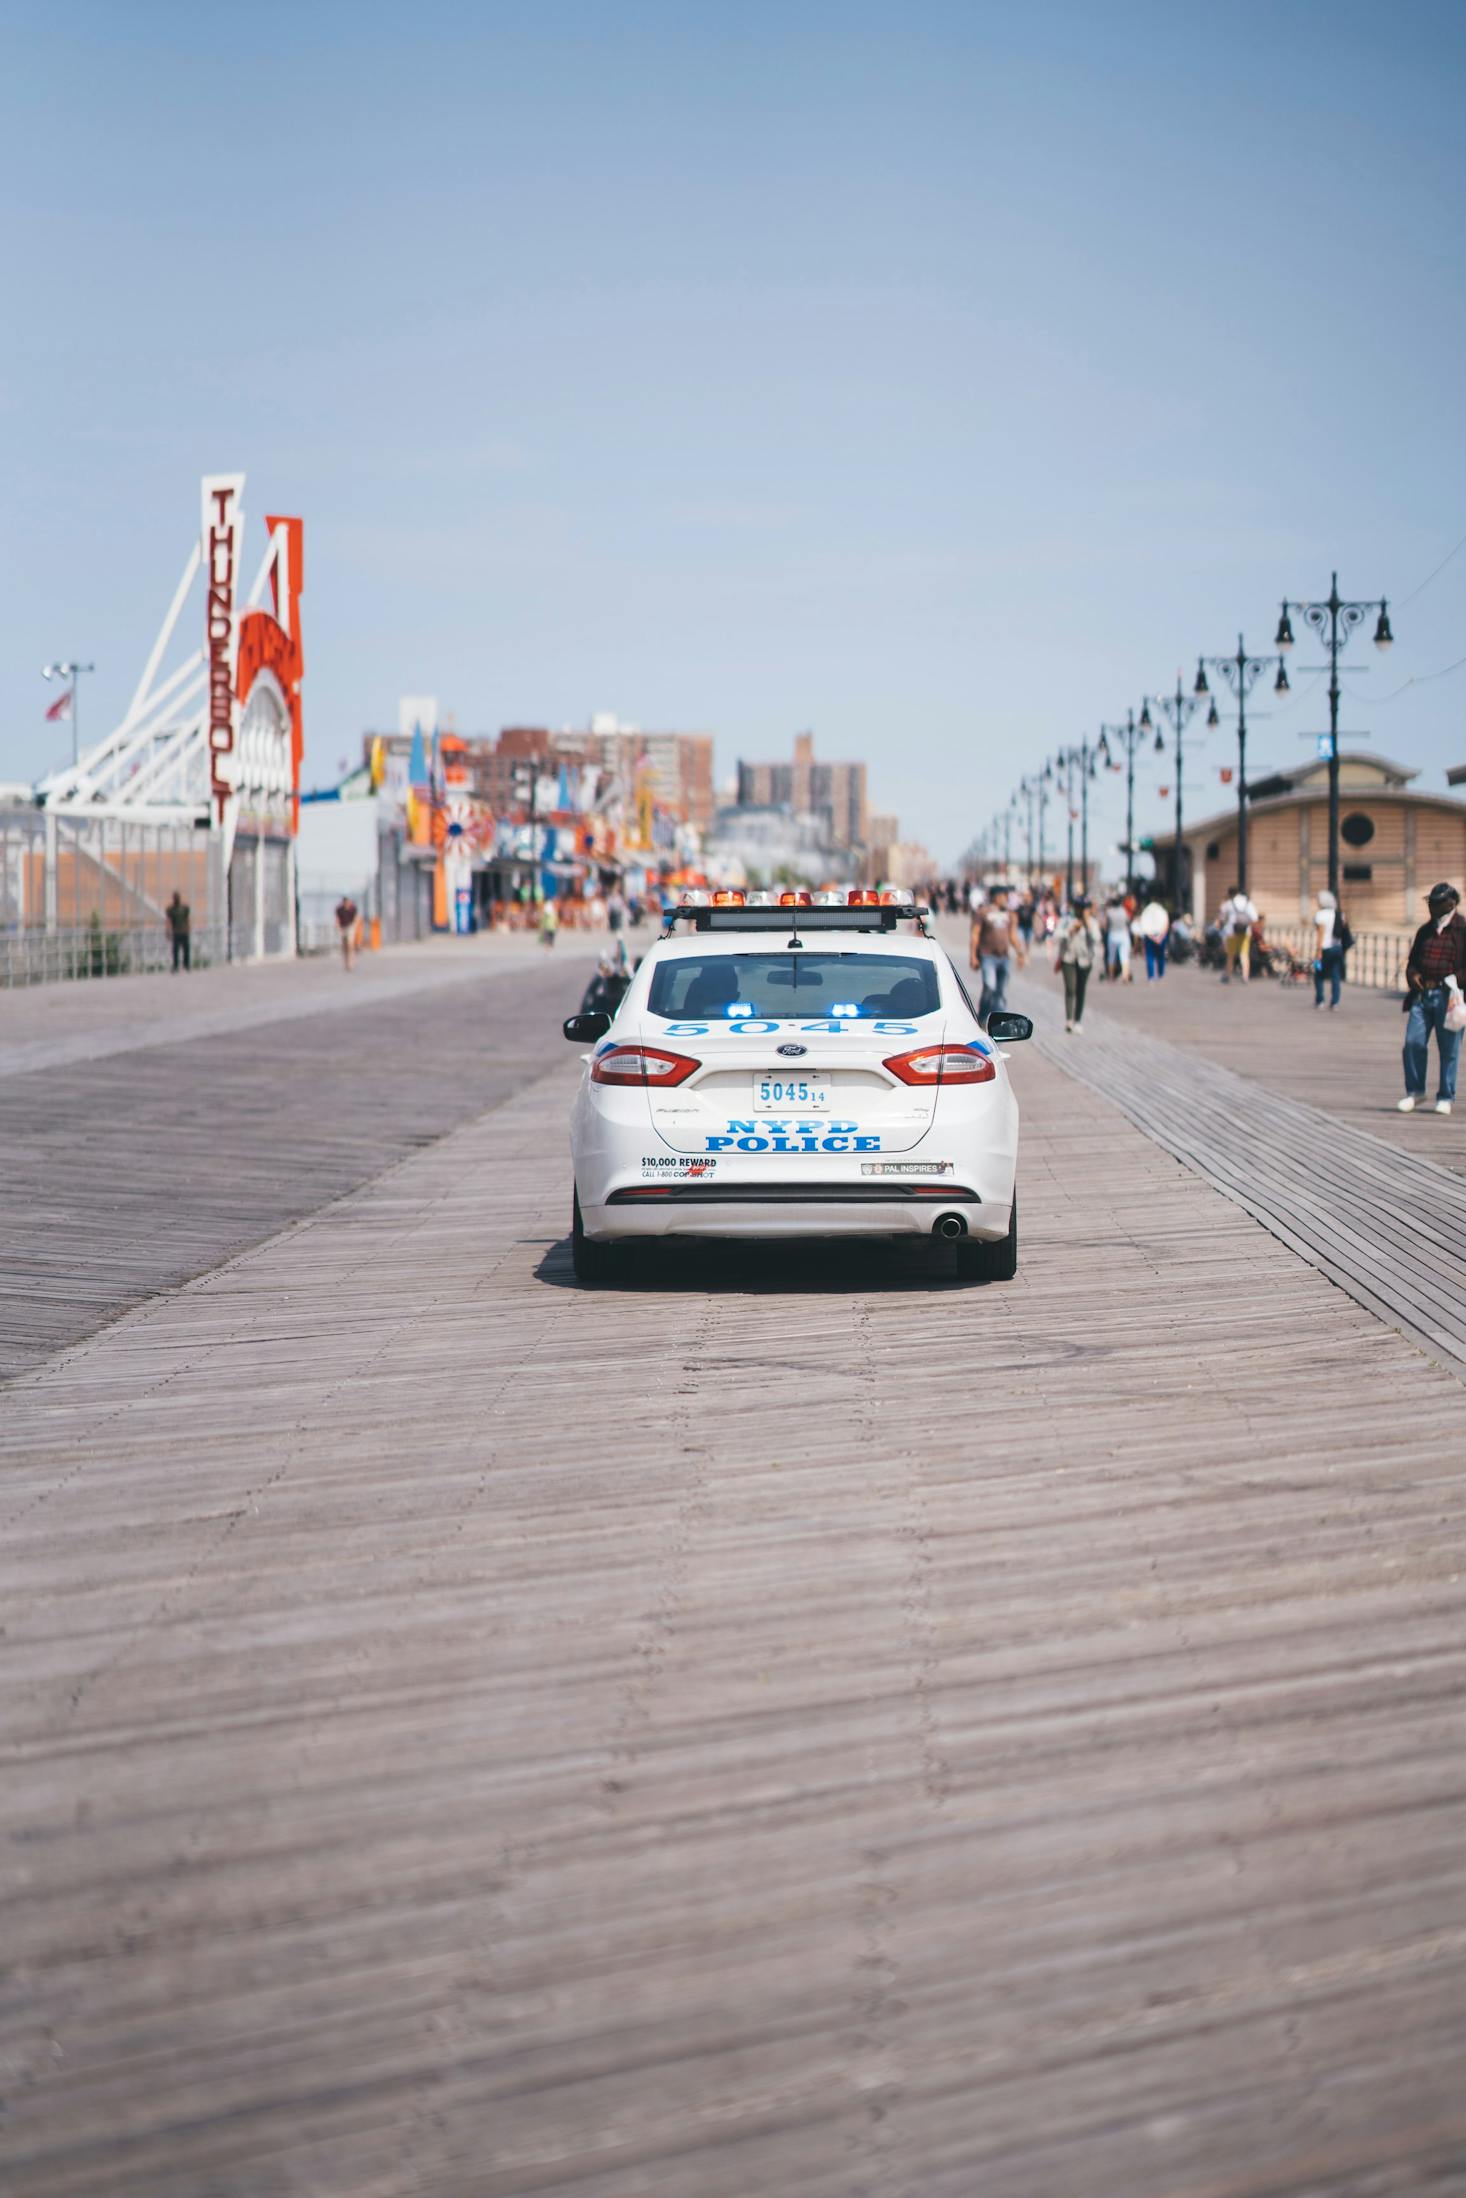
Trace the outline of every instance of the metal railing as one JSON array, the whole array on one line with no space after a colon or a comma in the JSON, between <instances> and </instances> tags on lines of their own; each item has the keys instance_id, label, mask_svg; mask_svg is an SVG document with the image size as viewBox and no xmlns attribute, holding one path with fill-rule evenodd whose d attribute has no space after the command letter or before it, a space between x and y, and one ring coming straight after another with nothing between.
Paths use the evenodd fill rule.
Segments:
<instances>
[{"instance_id":1,"label":"metal railing","mask_svg":"<svg viewBox=\"0 0 1466 2198\"><path fill-rule=\"evenodd\" d=\"M1369 988L1403 991L1405 964L1411 941L1409 933L1373 931L1356 933L1346 960L1346 978L1349 983ZM1267 926L1266 935L1269 943L1285 944L1300 961L1312 962L1316 954L1316 934L1310 926Z\"/></svg>"},{"instance_id":2,"label":"metal railing","mask_svg":"<svg viewBox=\"0 0 1466 2198\"><path fill-rule=\"evenodd\" d=\"M108 928L98 923L46 932L38 929L0 931L0 989L47 983L73 981L172 969L172 943L166 925ZM200 969L227 959L227 928L223 926L194 927L190 941L190 966Z\"/></svg>"}]
</instances>

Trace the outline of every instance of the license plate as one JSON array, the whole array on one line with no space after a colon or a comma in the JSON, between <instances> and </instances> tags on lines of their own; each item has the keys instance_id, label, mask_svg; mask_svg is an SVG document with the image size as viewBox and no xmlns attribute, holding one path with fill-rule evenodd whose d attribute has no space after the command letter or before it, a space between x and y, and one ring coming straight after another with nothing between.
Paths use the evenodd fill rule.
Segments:
<instances>
[{"instance_id":1,"label":"license plate","mask_svg":"<svg viewBox=\"0 0 1466 2198\"><path fill-rule=\"evenodd\" d=\"M753 1106L758 1110L790 1109L805 1112L828 1111L832 1104L830 1087L825 1080L807 1075L769 1073L756 1075L753 1081Z\"/></svg>"}]
</instances>

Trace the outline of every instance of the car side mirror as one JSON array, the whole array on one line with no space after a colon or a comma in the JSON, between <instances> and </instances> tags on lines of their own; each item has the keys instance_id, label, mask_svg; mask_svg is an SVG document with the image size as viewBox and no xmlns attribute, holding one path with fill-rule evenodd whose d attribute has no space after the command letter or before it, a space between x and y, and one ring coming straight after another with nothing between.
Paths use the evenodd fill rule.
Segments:
<instances>
[{"instance_id":1,"label":"car side mirror","mask_svg":"<svg viewBox=\"0 0 1466 2198\"><path fill-rule=\"evenodd\" d=\"M1024 1014L1004 1011L991 1014L986 1023L986 1035L995 1042L1010 1043L1025 1041L1032 1037L1034 1029L1033 1021Z\"/></svg>"},{"instance_id":2,"label":"car side mirror","mask_svg":"<svg viewBox=\"0 0 1466 2198\"><path fill-rule=\"evenodd\" d=\"M563 1034L568 1041L579 1044L591 1043L603 1037L610 1029L611 1017L602 1010L574 1015L563 1023Z\"/></svg>"}]
</instances>

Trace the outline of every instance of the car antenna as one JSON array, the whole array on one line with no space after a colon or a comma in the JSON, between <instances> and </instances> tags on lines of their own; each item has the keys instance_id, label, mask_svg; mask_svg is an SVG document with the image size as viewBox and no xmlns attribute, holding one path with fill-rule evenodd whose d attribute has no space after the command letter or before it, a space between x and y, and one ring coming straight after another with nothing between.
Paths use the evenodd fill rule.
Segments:
<instances>
[{"instance_id":1,"label":"car antenna","mask_svg":"<svg viewBox=\"0 0 1466 2198\"><path fill-rule=\"evenodd\" d=\"M799 949L803 947L803 941L795 934L787 942L786 950Z\"/></svg>"}]
</instances>

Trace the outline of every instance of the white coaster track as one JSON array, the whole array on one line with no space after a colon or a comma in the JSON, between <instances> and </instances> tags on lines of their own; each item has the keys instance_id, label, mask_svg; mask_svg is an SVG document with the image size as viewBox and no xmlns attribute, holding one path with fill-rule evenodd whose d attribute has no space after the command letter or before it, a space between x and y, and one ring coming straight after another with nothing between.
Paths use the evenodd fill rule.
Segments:
<instances>
[{"instance_id":1,"label":"white coaster track","mask_svg":"<svg viewBox=\"0 0 1466 2198\"><path fill-rule=\"evenodd\" d=\"M166 669L182 619L206 565L203 535L194 541L176 589L125 715L111 733L72 763L54 769L37 783L36 794L50 810L96 816L100 811L169 821L183 809L223 828L232 841L232 820L211 813L211 758L209 742L209 657L204 644L197 645ZM241 610L258 609L287 549L287 529L277 522ZM212 477L204 482L205 502L216 482L226 481L242 494L244 475ZM194 631L206 632L206 606L200 606ZM236 540L243 540L244 512L236 507ZM238 612L234 613L231 649L237 649Z\"/></svg>"}]
</instances>

